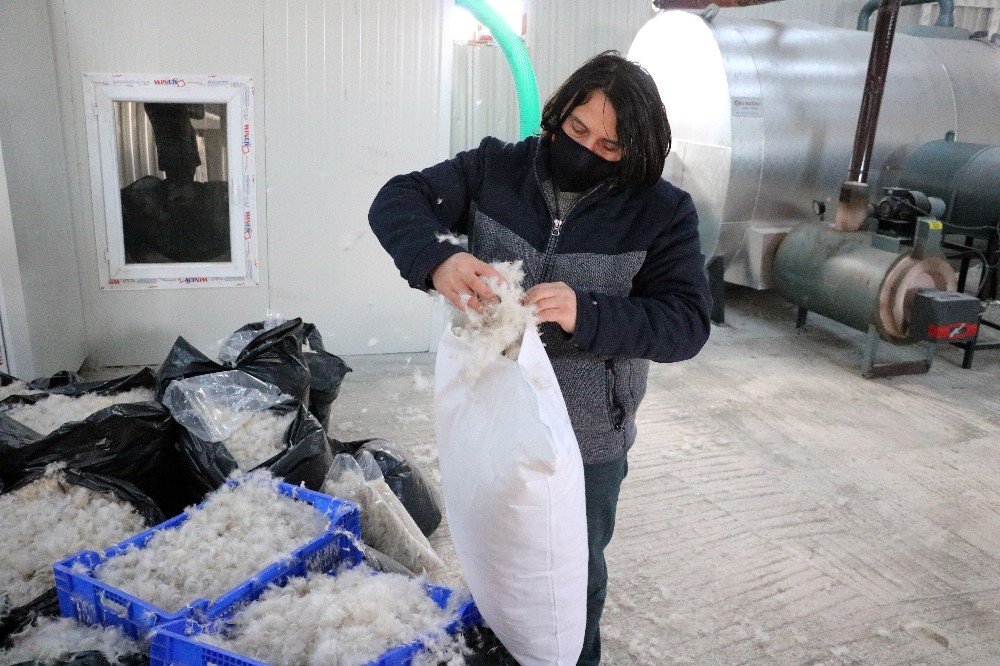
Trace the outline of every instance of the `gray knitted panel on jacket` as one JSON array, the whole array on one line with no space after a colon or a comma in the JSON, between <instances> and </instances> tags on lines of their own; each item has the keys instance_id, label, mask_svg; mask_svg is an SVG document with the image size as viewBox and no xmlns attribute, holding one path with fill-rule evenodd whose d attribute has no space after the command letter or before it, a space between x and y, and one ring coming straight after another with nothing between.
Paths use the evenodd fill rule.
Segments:
<instances>
[{"instance_id":1,"label":"gray knitted panel on jacket","mask_svg":"<svg viewBox=\"0 0 1000 666\"><path fill-rule=\"evenodd\" d=\"M585 465L608 462L623 456L636 440L635 413L646 391L649 362L641 359L619 358L612 359L578 349L556 324L547 323L540 326L542 337L564 396ZM470 251L484 262L523 260L526 289L542 281L552 282L561 281L576 289L624 297L630 294L633 279L643 264L646 253L641 251L610 255L587 253L553 254L546 277L546 257L518 235L475 208L471 222Z\"/></svg>"}]
</instances>

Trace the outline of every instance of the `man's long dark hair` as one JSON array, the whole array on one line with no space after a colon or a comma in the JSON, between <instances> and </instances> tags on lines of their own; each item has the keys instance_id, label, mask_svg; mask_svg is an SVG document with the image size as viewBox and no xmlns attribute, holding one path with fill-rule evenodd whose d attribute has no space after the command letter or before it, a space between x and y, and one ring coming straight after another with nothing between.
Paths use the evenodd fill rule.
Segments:
<instances>
[{"instance_id":1,"label":"man's long dark hair","mask_svg":"<svg viewBox=\"0 0 1000 666\"><path fill-rule=\"evenodd\" d=\"M601 90L614 108L617 119L617 138L621 151L620 169L617 178L619 185L630 189L653 186L661 177L666 157L671 147L671 132L666 112L652 77L639 65L624 58L616 51L606 51L593 57L575 71L547 101L544 107L541 120L543 135L548 140L563 123L574 108L586 102L593 91Z\"/></svg>"}]
</instances>

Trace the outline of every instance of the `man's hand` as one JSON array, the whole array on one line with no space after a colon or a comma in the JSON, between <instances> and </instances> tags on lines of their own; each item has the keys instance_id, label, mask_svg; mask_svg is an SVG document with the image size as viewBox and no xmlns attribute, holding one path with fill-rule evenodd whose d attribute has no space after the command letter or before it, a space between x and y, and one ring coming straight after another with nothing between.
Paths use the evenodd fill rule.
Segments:
<instances>
[{"instance_id":1,"label":"man's hand","mask_svg":"<svg viewBox=\"0 0 1000 666\"><path fill-rule=\"evenodd\" d=\"M575 290L562 282L536 284L525 293L525 303L536 307L538 322L556 322L566 333L571 334L575 332L577 316L577 302Z\"/></svg>"},{"instance_id":2,"label":"man's hand","mask_svg":"<svg viewBox=\"0 0 1000 666\"><path fill-rule=\"evenodd\" d=\"M469 307L477 312L481 312L485 301L492 301L497 298L481 278L492 277L504 282L503 277L491 266L467 252L461 252L453 255L440 264L431 274L431 280L435 289L444 296L459 310Z\"/></svg>"}]
</instances>

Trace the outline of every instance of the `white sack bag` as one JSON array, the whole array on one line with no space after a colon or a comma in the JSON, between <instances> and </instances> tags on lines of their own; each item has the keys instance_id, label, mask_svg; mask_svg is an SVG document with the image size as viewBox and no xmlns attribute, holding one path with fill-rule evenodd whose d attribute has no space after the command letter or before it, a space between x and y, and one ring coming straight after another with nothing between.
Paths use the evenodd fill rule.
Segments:
<instances>
[{"instance_id":1,"label":"white sack bag","mask_svg":"<svg viewBox=\"0 0 1000 666\"><path fill-rule=\"evenodd\" d=\"M435 424L447 518L464 576L480 611L494 632L521 665L575 665L582 649L585 628L588 555L583 464L558 382L537 332L531 326L525 331L518 361L500 356L472 379L468 370L476 355L472 345L456 337L448 327L437 351L435 386Z\"/></svg>"}]
</instances>

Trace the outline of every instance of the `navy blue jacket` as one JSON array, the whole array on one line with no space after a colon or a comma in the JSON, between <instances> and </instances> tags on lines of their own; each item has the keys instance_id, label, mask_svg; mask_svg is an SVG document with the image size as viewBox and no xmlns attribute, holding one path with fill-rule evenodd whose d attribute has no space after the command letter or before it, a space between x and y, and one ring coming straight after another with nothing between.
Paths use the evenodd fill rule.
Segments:
<instances>
[{"instance_id":1,"label":"navy blue jacket","mask_svg":"<svg viewBox=\"0 0 1000 666\"><path fill-rule=\"evenodd\" d=\"M430 168L391 179L376 196L369 213L371 227L411 287L428 290L431 270L462 248L438 241L436 235L449 232L469 235L469 250L483 261L524 261L526 288L541 282L563 281L575 290L577 297L577 326L571 337L553 324L542 325L542 336L564 395L586 463L610 461L624 454L635 440L634 414L645 392L649 361L670 362L691 358L704 346L709 334L710 297L699 244L697 215L690 195L665 181L640 191L601 184L580 196L568 211L557 211L548 165L548 144L536 136L512 145L488 136L480 146Z\"/></svg>"}]
</instances>

